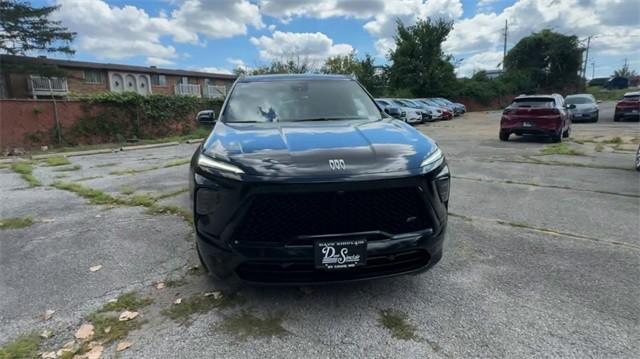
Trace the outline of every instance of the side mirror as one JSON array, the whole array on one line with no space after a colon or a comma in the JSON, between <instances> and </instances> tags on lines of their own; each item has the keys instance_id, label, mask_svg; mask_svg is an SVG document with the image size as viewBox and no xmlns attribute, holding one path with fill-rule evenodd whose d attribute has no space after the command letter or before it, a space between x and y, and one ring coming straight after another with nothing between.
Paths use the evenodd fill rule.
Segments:
<instances>
[{"instance_id":1,"label":"side mirror","mask_svg":"<svg viewBox=\"0 0 640 359\"><path fill-rule=\"evenodd\" d=\"M569 104L571 105L567 105L566 108L569 109L575 109L576 107L576 105L574 104Z\"/></svg>"},{"instance_id":2,"label":"side mirror","mask_svg":"<svg viewBox=\"0 0 640 359\"><path fill-rule=\"evenodd\" d=\"M386 114L391 115L388 107L386 108L383 109L383 110Z\"/></svg>"},{"instance_id":3,"label":"side mirror","mask_svg":"<svg viewBox=\"0 0 640 359\"><path fill-rule=\"evenodd\" d=\"M199 124L213 124L215 121L215 111L211 110L204 110L206 111L201 111L197 114L196 118Z\"/></svg>"},{"instance_id":4,"label":"side mirror","mask_svg":"<svg viewBox=\"0 0 640 359\"><path fill-rule=\"evenodd\" d=\"M602 103L602 100L597 100L596 102L599 104L600 103Z\"/></svg>"}]
</instances>

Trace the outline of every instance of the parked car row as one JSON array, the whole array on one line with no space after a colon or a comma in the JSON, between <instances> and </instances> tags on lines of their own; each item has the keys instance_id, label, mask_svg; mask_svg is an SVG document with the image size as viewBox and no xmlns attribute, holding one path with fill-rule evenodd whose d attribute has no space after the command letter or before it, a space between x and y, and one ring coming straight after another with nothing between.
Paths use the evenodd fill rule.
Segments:
<instances>
[{"instance_id":1,"label":"parked car row","mask_svg":"<svg viewBox=\"0 0 640 359\"><path fill-rule=\"evenodd\" d=\"M419 98L415 99L397 98L379 98L374 100L384 111L392 116L410 124L417 124L434 121L445 120L449 120L466 112L466 108L463 104L455 103L443 98Z\"/></svg>"},{"instance_id":2,"label":"parked car row","mask_svg":"<svg viewBox=\"0 0 640 359\"><path fill-rule=\"evenodd\" d=\"M599 118L599 111L598 102L592 94L579 94L569 95L565 98L558 94L549 95L521 95L515 98L511 104L505 108L501 118L499 136L500 140L507 141L512 133L519 136L529 134L548 135L554 143L570 136L572 122L582 121L597 122ZM630 120L640 120L640 91L626 93L621 101L616 104L614 116L614 121Z\"/></svg>"}]
</instances>

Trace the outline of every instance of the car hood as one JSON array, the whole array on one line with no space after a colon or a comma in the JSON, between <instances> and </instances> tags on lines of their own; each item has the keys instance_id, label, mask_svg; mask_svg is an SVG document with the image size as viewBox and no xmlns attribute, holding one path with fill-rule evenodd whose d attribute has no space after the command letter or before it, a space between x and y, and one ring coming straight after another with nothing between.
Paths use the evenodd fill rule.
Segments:
<instances>
[{"instance_id":1,"label":"car hood","mask_svg":"<svg viewBox=\"0 0 640 359\"><path fill-rule=\"evenodd\" d=\"M337 177L375 173L396 172L419 168L424 158L434 150L436 145L431 139L401 121L389 119L370 121L345 121L253 123L218 123L204 145L206 155L231 163L241 168L246 175L257 176L292 177ZM332 167L330 161L338 160L339 165Z\"/></svg>"}]
</instances>

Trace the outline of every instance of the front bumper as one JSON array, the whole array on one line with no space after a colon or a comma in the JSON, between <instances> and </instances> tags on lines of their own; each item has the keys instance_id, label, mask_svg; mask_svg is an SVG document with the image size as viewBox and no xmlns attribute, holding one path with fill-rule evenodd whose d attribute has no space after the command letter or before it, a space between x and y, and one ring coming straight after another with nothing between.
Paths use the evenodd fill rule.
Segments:
<instances>
[{"instance_id":1,"label":"front bumper","mask_svg":"<svg viewBox=\"0 0 640 359\"><path fill-rule=\"evenodd\" d=\"M615 112L614 116L619 119L628 120L640 120L640 112L634 112L626 111L628 112L623 112L619 111L621 112Z\"/></svg>"},{"instance_id":2,"label":"front bumper","mask_svg":"<svg viewBox=\"0 0 640 359\"><path fill-rule=\"evenodd\" d=\"M194 211L199 256L207 269L218 277L259 284L297 285L315 283L330 283L380 278L425 271L439 261L442 256L442 244L446 235L448 192L444 202L436 181L449 180L448 168L444 165L425 175L384 180L323 183L296 183L275 185L270 183L215 183L217 179L209 178L204 182L195 183L195 198L199 189L214 186L225 191L220 196L221 204L214 214L201 215ZM403 200L398 204L393 204L385 197L378 203L389 203L387 208L362 208L362 213L356 214L358 208L352 203L338 202L331 211L349 207L349 211L335 216L320 207L315 203L342 191L348 196L354 193L390 193L395 190L414 188L420 192L416 199L421 207L414 227L409 232L401 229L365 230L368 223L362 216L375 218L382 223L393 216L399 204L401 212L409 204ZM316 269L314 261L314 239L329 234L335 238L350 238L356 236L367 239L367 262L364 266L338 271ZM291 207L293 214L309 210L318 221L300 224L308 219L292 215L290 220L280 221L282 207ZM359 223L359 231L343 231L347 223ZM306 196L303 205L290 204L294 196ZM260 196L266 196L273 203L265 205ZM396 228L396 224L387 223L379 225ZM340 215L349 217L347 221L342 221ZM276 220L262 220L271 216ZM306 235L292 236L293 233ZM349 197L352 202L355 197Z\"/></svg>"},{"instance_id":3,"label":"front bumper","mask_svg":"<svg viewBox=\"0 0 640 359\"><path fill-rule=\"evenodd\" d=\"M598 111L594 111L596 112L586 113L577 113L573 114L572 120L577 122L580 121L592 121L598 118Z\"/></svg>"}]
</instances>

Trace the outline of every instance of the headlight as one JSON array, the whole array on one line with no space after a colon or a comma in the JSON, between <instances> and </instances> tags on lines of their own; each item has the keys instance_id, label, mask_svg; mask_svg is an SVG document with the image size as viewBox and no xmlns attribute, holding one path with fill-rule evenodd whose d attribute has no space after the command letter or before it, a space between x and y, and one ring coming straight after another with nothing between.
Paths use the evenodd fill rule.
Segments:
<instances>
[{"instance_id":1,"label":"headlight","mask_svg":"<svg viewBox=\"0 0 640 359\"><path fill-rule=\"evenodd\" d=\"M242 174L245 172L238 167L234 165L211 158L201 153L198 159L198 166L202 167L206 169L213 169L224 172L230 172L236 174Z\"/></svg>"},{"instance_id":2,"label":"headlight","mask_svg":"<svg viewBox=\"0 0 640 359\"><path fill-rule=\"evenodd\" d=\"M422 162L420 167L437 167L442 162L443 158L443 154L439 147L436 146L436 149L429 154Z\"/></svg>"}]
</instances>

